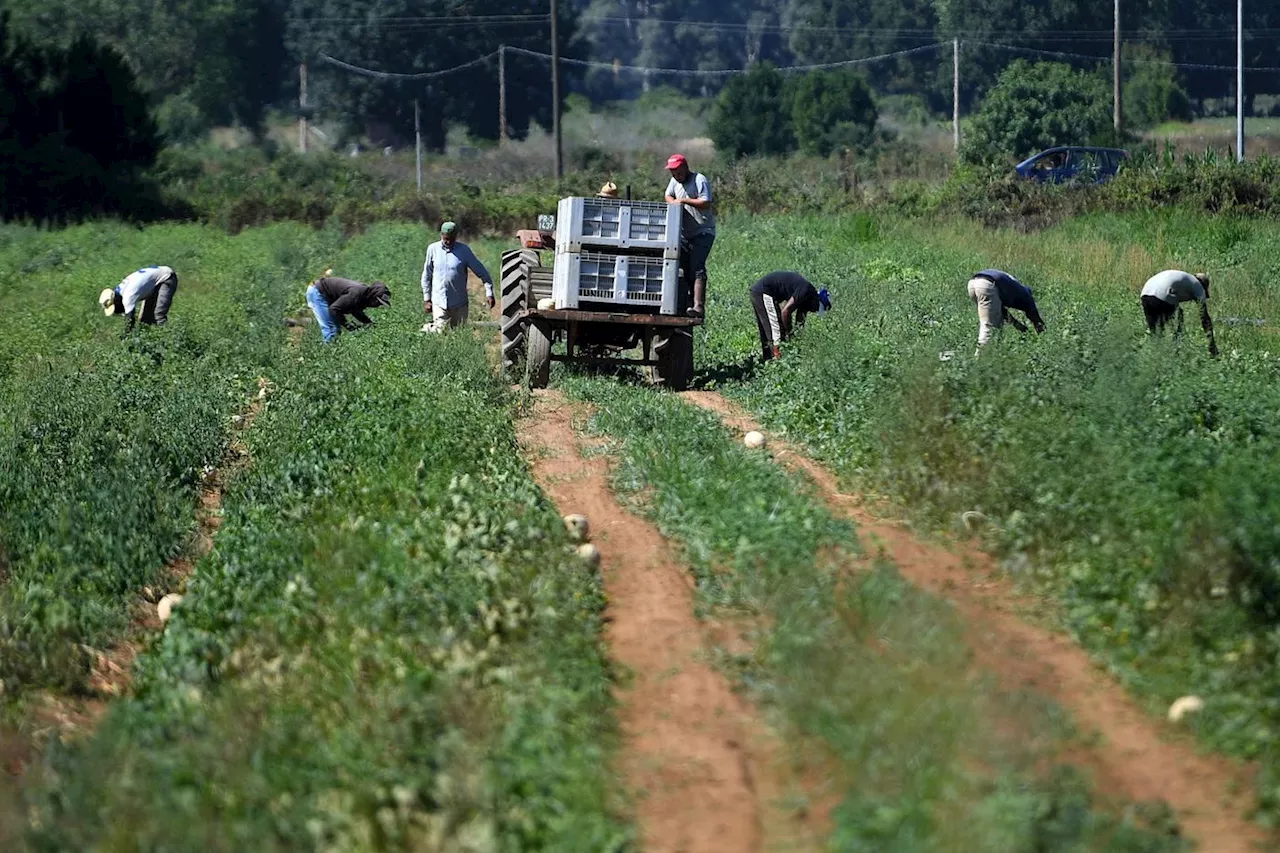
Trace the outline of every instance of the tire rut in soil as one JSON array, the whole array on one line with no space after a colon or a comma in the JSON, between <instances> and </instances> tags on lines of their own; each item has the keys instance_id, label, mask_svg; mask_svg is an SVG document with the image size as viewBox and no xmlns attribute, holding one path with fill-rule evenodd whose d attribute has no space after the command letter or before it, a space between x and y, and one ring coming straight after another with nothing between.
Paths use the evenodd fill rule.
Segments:
<instances>
[{"instance_id":1,"label":"tire rut in soil","mask_svg":"<svg viewBox=\"0 0 1280 853\"><path fill-rule=\"evenodd\" d=\"M999 569L990 557L973 546L957 543L956 552L920 538L899 524L876 517L859 505L858 497L841 493L835 476L797 449L770 435L769 450L778 461L805 474L815 483L830 506L854 521L869 552L881 551L913 584L951 602L966 620L977 665L995 675L1007 688L1029 689L1052 698L1068 711L1079 727L1101 734L1102 743L1073 752L1073 757L1091 773L1101 792L1135 801L1165 800L1174 810L1184 832L1207 853L1241 853L1280 849L1277 838L1246 819L1248 798L1234 792L1251 789L1248 772L1221 756L1202 755L1186 737L1180 737L1146 714L1126 692L1098 669L1086 651L1065 636L1024 621L1013 610L1029 604L1008 581L998 578ZM689 392L681 398L714 413L737 435L761 428L750 414L714 392Z\"/></svg>"},{"instance_id":2,"label":"tire rut in soil","mask_svg":"<svg viewBox=\"0 0 1280 853\"><path fill-rule=\"evenodd\" d=\"M573 422L587 411L553 391L534 394L533 414L516 422L521 444L540 486L562 512L588 515L594 541L602 553L601 573L608 599L606 641L610 655L626 674L616 690L623 741L618 768L633 799L643 849L652 853L750 853L767 849L814 850L820 830L774 809L790 785L777 758L781 751L750 705L735 693L727 679L705 661L704 629L695 615L693 582L654 525L623 509L609 488L608 463L597 454L584 459Z\"/></svg>"}]
</instances>

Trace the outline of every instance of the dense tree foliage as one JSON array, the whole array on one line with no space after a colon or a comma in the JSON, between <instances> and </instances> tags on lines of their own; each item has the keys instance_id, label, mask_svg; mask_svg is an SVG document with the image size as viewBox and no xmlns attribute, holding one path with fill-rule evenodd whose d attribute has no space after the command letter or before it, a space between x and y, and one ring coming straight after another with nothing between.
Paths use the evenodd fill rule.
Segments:
<instances>
[{"instance_id":1,"label":"dense tree foliage","mask_svg":"<svg viewBox=\"0 0 1280 853\"><path fill-rule=\"evenodd\" d=\"M236 123L260 132L267 110L297 110L299 64L311 67L310 101L319 115L344 121L349 131L391 142L411 137L414 99L422 104L426 139L439 146L448 124L461 124L481 138L497 136L497 62L478 62L466 71L430 79L360 77L320 62L321 51L361 67L406 75L444 71L491 54L501 45L547 53L551 44L544 0L94 0L6 0L14 29L37 44L64 48L83 34L118 50L140 82L168 141L195 139L212 125ZM1112 5L1071 0L689 0L560 0L562 47L566 57L593 60L592 67L564 66L565 92L579 91L595 102L632 97L660 86L672 86L687 94L714 96L734 77L717 72L771 62L780 67L830 64L894 54L858 67L877 94L918 96L936 113L947 114L952 101L951 38L961 40L961 107L970 113L1013 60L1053 58L1090 70L1109 68ZM1135 103L1132 115L1143 124L1185 114L1186 108L1221 109L1234 97L1234 8L1203 0L1142 2L1122 8L1125 39L1136 49L1124 69ZM551 108L548 61L512 51L508 53L508 122L517 137L532 123L549 123ZM1246 8L1245 61L1254 67L1280 67L1280 41L1268 37L1280 0L1263 0ZM1246 98L1280 91L1280 74L1253 70L1246 75ZM776 147L773 140L754 145L758 150ZM1184 63L1177 71L1159 62Z\"/></svg>"},{"instance_id":2,"label":"dense tree foliage","mask_svg":"<svg viewBox=\"0 0 1280 853\"><path fill-rule=\"evenodd\" d=\"M160 145L146 99L129 68L113 48L101 46L87 36L78 36L65 48L36 45L26 38L11 34L7 14L0 14L0 219L20 219L47 222L65 222L103 213L140 214L145 194L140 175L155 159Z\"/></svg>"},{"instance_id":3,"label":"dense tree foliage","mask_svg":"<svg viewBox=\"0 0 1280 853\"><path fill-rule=\"evenodd\" d=\"M550 52L550 25L532 25L526 20L491 22L479 20L489 16L533 16L547 14L545 0L475 0L461 7L452 0L292 0L286 45L294 56L311 59L323 52L361 67L400 74L420 75L453 68L493 53L501 45L543 53ZM420 101L423 137L430 146L442 147L447 123L464 124L476 137L498 137L498 65L496 57L455 75L433 79L369 78L316 64L313 93L331 115L344 117L350 128L387 142L413 138L413 99ZM552 106L548 61L511 51L507 55L507 111L510 134L523 137L531 122L550 123ZM563 54L570 59L581 53L571 8L563 4L560 23ZM567 83L572 69L562 70Z\"/></svg>"},{"instance_id":4,"label":"dense tree foliage","mask_svg":"<svg viewBox=\"0 0 1280 853\"><path fill-rule=\"evenodd\" d=\"M748 74L732 78L719 93L710 123L710 133L717 150L732 156L785 154L795 149L796 141L791 112L791 91L781 73L769 62L756 65Z\"/></svg>"},{"instance_id":5,"label":"dense tree foliage","mask_svg":"<svg viewBox=\"0 0 1280 853\"><path fill-rule=\"evenodd\" d=\"M1125 81L1123 93L1123 107L1126 126L1132 129L1147 129L1167 120L1189 121L1193 116L1189 97L1179 82L1173 68L1160 62L1164 57L1145 48L1130 53L1138 62Z\"/></svg>"},{"instance_id":6,"label":"dense tree foliage","mask_svg":"<svg viewBox=\"0 0 1280 853\"><path fill-rule=\"evenodd\" d=\"M967 134L962 152L967 160L978 162L1025 156L1055 145L1098 143L1109 141L1105 136L1113 131L1110 94L1106 81L1100 75L1074 69L1062 63L1029 63L1018 59L1001 74L997 83L985 99Z\"/></svg>"},{"instance_id":7,"label":"dense tree foliage","mask_svg":"<svg viewBox=\"0 0 1280 853\"><path fill-rule=\"evenodd\" d=\"M801 148L807 153L825 155L844 148L857 150L865 148L872 142L877 118L877 110L869 87L863 77L847 69L810 72L799 78L795 84L792 105L794 131Z\"/></svg>"},{"instance_id":8,"label":"dense tree foliage","mask_svg":"<svg viewBox=\"0 0 1280 853\"><path fill-rule=\"evenodd\" d=\"M204 127L235 122L258 131L267 107L278 100L290 62L284 50L282 36L289 0L7 0L16 29L38 42L64 47L77 37L88 35L117 49L137 75L144 89L158 102L180 97L187 121L196 120Z\"/></svg>"}]
</instances>

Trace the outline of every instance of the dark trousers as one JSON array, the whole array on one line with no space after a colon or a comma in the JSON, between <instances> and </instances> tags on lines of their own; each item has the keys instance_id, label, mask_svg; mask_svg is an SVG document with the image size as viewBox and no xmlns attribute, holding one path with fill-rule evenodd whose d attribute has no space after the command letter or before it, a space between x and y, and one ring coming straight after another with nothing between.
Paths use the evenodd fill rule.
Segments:
<instances>
[{"instance_id":1,"label":"dark trousers","mask_svg":"<svg viewBox=\"0 0 1280 853\"><path fill-rule=\"evenodd\" d=\"M771 360L773 355L772 348L781 344L782 338L780 308L776 300L763 292L752 290L751 297L761 343L763 360Z\"/></svg>"},{"instance_id":2,"label":"dark trousers","mask_svg":"<svg viewBox=\"0 0 1280 853\"><path fill-rule=\"evenodd\" d=\"M1156 297L1147 295L1140 297L1149 333L1163 332L1170 321L1177 315L1177 325L1176 334L1181 334L1183 329L1183 318L1180 306L1168 303Z\"/></svg>"},{"instance_id":3,"label":"dark trousers","mask_svg":"<svg viewBox=\"0 0 1280 853\"><path fill-rule=\"evenodd\" d=\"M689 238L688 247L690 269L689 276L690 282L701 279L704 283L708 280L707 267L707 262L715 240L715 234L704 234Z\"/></svg>"},{"instance_id":4,"label":"dark trousers","mask_svg":"<svg viewBox=\"0 0 1280 853\"><path fill-rule=\"evenodd\" d=\"M178 285L176 274L162 281L153 293L144 300L142 308L141 322L145 324L164 325L167 321L167 317L170 306Z\"/></svg>"}]
</instances>

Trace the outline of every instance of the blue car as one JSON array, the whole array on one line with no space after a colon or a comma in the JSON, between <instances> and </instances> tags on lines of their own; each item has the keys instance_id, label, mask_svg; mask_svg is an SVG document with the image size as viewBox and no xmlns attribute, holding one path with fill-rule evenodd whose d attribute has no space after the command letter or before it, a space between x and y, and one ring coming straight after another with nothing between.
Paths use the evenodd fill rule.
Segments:
<instances>
[{"instance_id":1,"label":"blue car","mask_svg":"<svg viewBox=\"0 0 1280 853\"><path fill-rule=\"evenodd\" d=\"M1049 148L1027 159L1014 168L1020 177L1043 183L1061 183L1069 181L1087 181L1093 183L1103 183L1116 175L1122 163L1129 158L1128 152L1122 149L1111 148L1070 146Z\"/></svg>"}]
</instances>

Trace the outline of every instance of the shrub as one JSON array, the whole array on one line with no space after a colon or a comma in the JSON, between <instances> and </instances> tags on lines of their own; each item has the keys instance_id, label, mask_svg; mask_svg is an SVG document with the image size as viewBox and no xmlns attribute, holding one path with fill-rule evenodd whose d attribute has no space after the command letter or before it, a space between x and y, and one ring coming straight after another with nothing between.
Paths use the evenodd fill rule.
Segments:
<instances>
[{"instance_id":1,"label":"shrub","mask_svg":"<svg viewBox=\"0 0 1280 853\"><path fill-rule=\"evenodd\" d=\"M788 104L786 83L780 73L768 62L754 66L747 74L732 78L717 97L710 123L710 135L718 151L733 157L784 154L794 150L797 145Z\"/></svg>"},{"instance_id":2,"label":"shrub","mask_svg":"<svg viewBox=\"0 0 1280 853\"><path fill-rule=\"evenodd\" d=\"M1160 63L1165 57L1150 50L1139 50L1137 58L1141 60L1124 84L1123 93L1124 121L1131 127L1139 129L1149 128L1170 120L1191 122L1192 114L1190 100L1178 81L1174 66Z\"/></svg>"},{"instance_id":3,"label":"shrub","mask_svg":"<svg viewBox=\"0 0 1280 853\"><path fill-rule=\"evenodd\" d=\"M802 150L807 153L825 156L839 149L865 150L873 141L878 112L869 87L861 75L846 69L808 73L795 84L792 105L792 117L795 135Z\"/></svg>"},{"instance_id":4,"label":"shrub","mask_svg":"<svg viewBox=\"0 0 1280 853\"><path fill-rule=\"evenodd\" d=\"M1017 59L1001 74L996 85L984 100L962 146L962 157L969 162L991 162L1024 157L1051 146L1100 142L1112 131L1111 99L1106 82L1098 74L1077 70L1063 63L1030 63Z\"/></svg>"}]
</instances>

